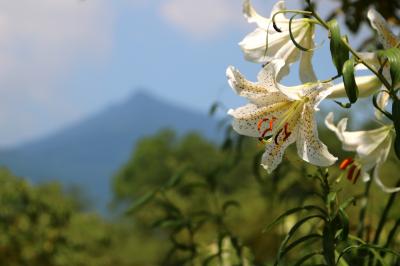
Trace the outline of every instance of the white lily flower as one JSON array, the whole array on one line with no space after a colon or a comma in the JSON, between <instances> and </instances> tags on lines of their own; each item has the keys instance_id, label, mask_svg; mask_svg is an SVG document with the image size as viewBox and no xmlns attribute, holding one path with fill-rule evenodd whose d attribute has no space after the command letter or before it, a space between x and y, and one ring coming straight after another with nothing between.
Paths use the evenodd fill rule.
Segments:
<instances>
[{"instance_id":1,"label":"white lily flower","mask_svg":"<svg viewBox=\"0 0 400 266\"><path fill-rule=\"evenodd\" d=\"M271 12L270 18L265 18L258 14L252 6L249 0L244 0L243 7L243 12L249 23L256 23L258 28L243 39L239 44L244 53L246 59L253 62L260 63L265 63L275 58L283 59L285 64L280 73L278 80L289 73L289 65L297 61L300 55L300 78L303 83L317 81L311 62L313 53L312 51L305 52L298 49L293 43L290 38L289 31L289 20L282 12L275 16L276 25L281 29L280 33L273 28L272 22L272 18L275 13L279 11L285 10L285 4L283 0L276 3ZM299 44L306 48L314 49L314 44L313 40L314 34L314 26L307 17L306 18L293 19L291 27L294 38Z\"/></svg>"},{"instance_id":2,"label":"white lily flower","mask_svg":"<svg viewBox=\"0 0 400 266\"><path fill-rule=\"evenodd\" d=\"M385 49L396 47L400 44L400 40L391 30L388 24L379 12L371 8L368 12L367 15L372 27L377 32L379 41ZM376 54L374 53L360 53L360 56L377 70L381 67L381 65ZM388 104L390 98L388 93L382 92L377 95L377 104L381 109L385 109ZM391 78L389 72L388 64L387 63L383 70L383 74L386 79L391 83ZM377 110L375 114L378 119L382 119L382 113ZM383 86L381 90L385 89Z\"/></svg>"},{"instance_id":3,"label":"white lily flower","mask_svg":"<svg viewBox=\"0 0 400 266\"><path fill-rule=\"evenodd\" d=\"M335 126L333 113L331 111L325 119L325 123L328 128L334 132L342 143L343 150L356 152L356 156L352 167L350 170L353 169L351 174L360 175L364 181L370 181L370 176L369 172L373 169L373 178L379 187L385 192L392 193L400 191L400 187L390 188L384 185L380 178L379 173L380 168L387 159L392 145L393 135L393 126L391 125L381 127L376 129L363 131L346 131L347 123L347 118L344 118L338 122L337 126ZM344 164L344 168L348 167Z\"/></svg>"},{"instance_id":4,"label":"white lily flower","mask_svg":"<svg viewBox=\"0 0 400 266\"><path fill-rule=\"evenodd\" d=\"M387 49L394 47L399 44L400 40L391 30L388 24L380 13L375 10L371 8L368 12L367 16L371 24L371 25L376 31L378 35L379 41L383 46L386 50Z\"/></svg>"},{"instance_id":5,"label":"white lily flower","mask_svg":"<svg viewBox=\"0 0 400 266\"><path fill-rule=\"evenodd\" d=\"M320 166L328 166L333 164L338 159L330 154L326 146L319 140L318 135L317 126L314 115L320 102L331 93L329 85L318 82L306 84L294 87L286 87L278 83L276 78L280 70L286 63L280 59L274 59L263 68L258 75L258 82L251 82L245 79L240 72L233 67L228 67L227 72L228 81L230 85L237 94L248 99L250 103L234 110L230 109L227 113L234 118L233 123L234 130L240 134L253 137L263 138L267 136L271 137L266 143L266 148L262 158L262 166L270 173L280 164L285 149L291 144L296 142L298 154L302 159L312 164Z\"/></svg>"}]
</instances>

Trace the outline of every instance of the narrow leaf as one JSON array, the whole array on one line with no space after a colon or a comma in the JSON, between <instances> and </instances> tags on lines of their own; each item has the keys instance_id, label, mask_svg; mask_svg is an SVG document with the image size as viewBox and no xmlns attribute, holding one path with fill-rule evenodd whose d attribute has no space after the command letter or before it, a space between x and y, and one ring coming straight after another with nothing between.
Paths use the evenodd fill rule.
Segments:
<instances>
[{"instance_id":1,"label":"narrow leaf","mask_svg":"<svg viewBox=\"0 0 400 266\"><path fill-rule=\"evenodd\" d=\"M282 241L278 251L278 253L275 265L278 265L283 253L284 249L286 245L290 239L296 232L300 226L312 219L318 218L319 219L325 220L325 217L324 217L320 215L310 215L312 216L308 216L298 221L290 230L285 237L283 241Z\"/></svg>"},{"instance_id":2,"label":"narrow leaf","mask_svg":"<svg viewBox=\"0 0 400 266\"><path fill-rule=\"evenodd\" d=\"M320 252L315 252L308 254L303 257L296 262L293 266L300 266L304 264L304 262L305 262L309 259L317 255L322 255L322 253Z\"/></svg>"},{"instance_id":3,"label":"narrow leaf","mask_svg":"<svg viewBox=\"0 0 400 266\"><path fill-rule=\"evenodd\" d=\"M326 261L328 265L335 265L335 253L334 255L335 247L334 243L335 241L334 236L334 232L329 224L324 225L323 234L323 239L322 243L323 247L323 254Z\"/></svg>"},{"instance_id":4,"label":"narrow leaf","mask_svg":"<svg viewBox=\"0 0 400 266\"><path fill-rule=\"evenodd\" d=\"M315 239L317 238L321 238L323 237L319 234L309 234L294 241L290 244L284 249L283 250L281 254L282 257L291 250L297 246L309 240Z\"/></svg>"},{"instance_id":5,"label":"narrow leaf","mask_svg":"<svg viewBox=\"0 0 400 266\"><path fill-rule=\"evenodd\" d=\"M188 169L188 168L189 167L185 166L181 168L168 180L168 181L165 187L168 188L172 188L178 185L181 180L184 176L184 175Z\"/></svg>"},{"instance_id":6,"label":"narrow leaf","mask_svg":"<svg viewBox=\"0 0 400 266\"><path fill-rule=\"evenodd\" d=\"M275 219L275 220L264 229L263 232L267 232L273 228L271 227L273 227L280 222L286 217L290 215L304 210L308 211L315 210L319 211L320 213L326 216L327 215L326 211L321 208L321 207L314 205L308 205L306 206L298 207L288 210Z\"/></svg>"},{"instance_id":7,"label":"narrow leaf","mask_svg":"<svg viewBox=\"0 0 400 266\"><path fill-rule=\"evenodd\" d=\"M347 215L343 209L341 208L339 208L339 210L338 214L340 218L341 224L342 222L342 227L341 240L346 241L348 239L349 231L349 219Z\"/></svg>"},{"instance_id":8,"label":"narrow leaf","mask_svg":"<svg viewBox=\"0 0 400 266\"><path fill-rule=\"evenodd\" d=\"M389 63L391 80L392 80L392 84L391 84L393 89L397 89L399 87L400 83L400 49L396 47L394 47L389 49L381 51L378 52L378 56L381 61L383 61L383 59L387 59Z\"/></svg>"},{"instance_id":9,"label":"narrow leaf","mask_svg":"<svg viewBox=\"0 0 400 266\"><path fill-rule=\"evenodd\" d=\"M393 121L396 132L396 133L400 133L400 99L396 98L393 100L392 109Z\"/></svg>"},{"instance_id":10,"label":"narrow leaf","mask_svg":"<svg viewBox=\"0 0 400 266\"><path fill-rule=\"evenodd\" d=\"M398 159L400 159L400 99L397 98L397 97L393 100L392 109L392 113L393 121L396 133L396 139L395 137L394 147L395 153Z\"/></svg>"},{"instance_id":11,"label":"narrow leaf","mask_svg":"<svg viewBox=\"0 0 400 266\"><path fill-rule=\"evenodd\" d=\"M400 159L400 132L395 134L397 135L396 136L394 144L395 153L398 159Z\"/></svg>"},{"instance_id":12,"label":"narrow leaf","mask_svg":"<svg viewBox=\"0 0 400 266\"><path fill-rule=\"evenodd\" d=\"M151 192L147 192L146 194L139 198L135 200L133 204L130 206L126 212L127 216L128 215L132 214L145 205L149 202L155 197L156 193L156 191L149 191Z\"/></svg>"}]
</instances>

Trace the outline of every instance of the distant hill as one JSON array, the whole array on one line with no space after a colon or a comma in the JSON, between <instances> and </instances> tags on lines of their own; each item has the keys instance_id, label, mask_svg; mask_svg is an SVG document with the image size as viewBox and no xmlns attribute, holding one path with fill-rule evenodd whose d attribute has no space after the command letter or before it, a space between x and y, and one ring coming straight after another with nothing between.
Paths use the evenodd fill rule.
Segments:
<instances>
[{"instance_id":1,"label":"distant hill","mask_svg":"<svg viewBox=\"0 0 400 266\"><path fill-rule=\"evenodd\" d=\"M138 92L126 101L110 107L95 115L68 127L52 135L11 150L0 151L0 165L8 167L16 174L27 178L33 182L40 182L52 180L56 180L67 186L78 185L95 205L96 209L104 212L107 204L111 198L111 176L128 160L137 140L144 136L156 133L159 129L170 128L181 134L191 131L197 131L211 139L216 139L218 135L216 127L216 122L205 114L198 113L163 101L143 92Z\"/></svg>"}]
</instances>

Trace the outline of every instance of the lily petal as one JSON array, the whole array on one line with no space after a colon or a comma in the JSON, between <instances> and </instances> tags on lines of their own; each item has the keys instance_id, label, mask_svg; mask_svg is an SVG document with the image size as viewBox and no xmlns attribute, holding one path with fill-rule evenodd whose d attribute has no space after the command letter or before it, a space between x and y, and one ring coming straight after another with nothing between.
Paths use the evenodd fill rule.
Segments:
<instances>
[{"instance_id":1,"label":"lily petal","mask_svg":"<svg viewBox=\"0 0 400 266\"><path fill-rule=\"evenodd\" d=\"M312 64L313 50L309 50L311 51L303 51L301 52L300 65L300 79L302 83L314 82L317 81L317 78L314 70ZM313 33L309 33L304 37L303 44L305 48L312 49L315 47L313 39L314 38L314 34ZM312 26L310 26L310 31L314 32Z\"/></svg>"},{"instance_id":2,"label":"lily petal","mask_svg":"<svg viewBox=\"0 0 400 266\"><path fill-rule=\"evenodd\" d=\"M388 105L390 97L389 93L382 91L382 92L378 94L377 99L377 105L383 110L385 110L387 105ZM378 110L375 111L375 117L376 115L377 119L381 119L383 118L383 114Z\"/></svg>"},{"instance_id":3,"label":"lily petal","mask_svg":"<svg viewBox=\"0 0 400 266\"><path fill-rule=\"evenodd\" d=\"M277 85L275 79L277 73L284 63L281 59L272 61L263 68L258 75L258 82L256 83L246 80L242 74L232 66L228 67L226 73L228 79L228 83L237 94L243 97L246 97L251 102L258 105L269 105L278 102L287 100L286 96L277 89Z\"/></svg>"},{"instance_id":4,"label":"lily petal","mask_svg":"<svg viewBox=\"0 0 400 266\"><path fill-rule=\"evenodd\" d=\"M340 120L336 127L333 122L334 116L332 112L330 112L325 119L325 123L328 128L329 129L334 132L342 143L342 148L347 151L356 151L360 156L365 155L370 153L380 145L386 138L388 134L386 129L384 127L372 130L364 131L346 131L347 123L347 117Z\"/></svg>"},{"instance_id":5,"label":"lily petal","mask_svg":"<svg viewBox=\"0 0 400 266\"><path fill-rule=\"evenodd\" d=\"M282 161L283 155L287 147L294 142L295 142L298 134L298 131L296 126L295 128L291 133L289 137L285 140L283 140L281 136L277 136L280 137L277 141L270 139L271 140L267 145L264 153L262 157L262 161L261 164L267 171L269 173L273 172L276 168Z\"/></svg>"},{"instance_id":6,"label":"lily petal","mask_svg":"<svg viewBox=\"0 0 400 266\"><path fill-rule=\"evenodd\" d=\"M384 185L380 177L379 172L380 168L382 165L386 160L390 152L392 139L388 138L383 145L384 147L381 152L381 156L378 157L377 163L374 169L373 174L374 179L376 183L384 192L389 193L395 193L400 191L400 187L388 187Z\"/></svg>"},{"instance_id":7,"label":"lily petal","mask_svg":"<svg viewBox=\"0 0 400 266\"><path fill-rule=\"evenodd\" d=\"M265 118L270 117L279 117L285 110L289 103L277 103L267 106L259 107L253 104L248 104L242 107L235 109L230 109L227 114L231 115L234 119L232 125L234 130L239 134L248 136L253 137L260 137L260 133L258 130L258 125L259 121Z\"/></svg>"},{"instance_id":8,"label":"lily petal","mask_svg":"<svg viewBox=\"0 0 400 266\"><path fill-rule=\"evenodd\" d=\"M367 16L370 21L371 25L376 31L378 35L380 43L384 46L385 50L389 48L394 47L399 43L400 39L391 31L389 26L386 21L382 16L382 15L375 10L373 9L369 9Z\"/></svg>"},{"instance_id":9,"label":"lily petal","mask_svg":"<svg viewBox=\"0 0 400 266\"><path fill-rule=\"evenodd\" d=\"M382 84L378 78L374 75L371 75L367 76L359 76L355 78L356 83L359 90L359 97L367 97L378 91L382 86ZM344 83L339 83L331 87L331 89L332 93L327 97L331 99L332 99L348 97L347 96L345 89Z\"/></svg>"},{"instance_id":10,"label":"lily petal","mask_svg":"<svg viewBox=\"0 0 400 266\"><path fill-rule=\"evenodd\" d=\"M303 111L302 120L299 125L299 129L297 143L296 141L298 155L304 160L312 164L325 167L333 164L337 161L337 157L333 156L328 150L325 144L320 141L318 135L317 124L315 120L314 113L312 106L306 105Z\"/></svg>"},{"instance_id":11,"label":"lily petal","mask_svg":"<svg viewBox=\"0 0 400 266\"><path fill-rule=\"evenodd\" d=\"M267 29L269 25L270 21L270 19L265 18L257 13L257 12L253 7L250 0L245 0L243 3L243 11L244 15L250 24L251 23L256 23L259 27ZM271 18L277 11L284 10L286 9L284 1L278 1L274 6L271 12ZM279 14L275 17L280 20L285 19L286 19L283 14Z\"/></svg>"}]
</instances>

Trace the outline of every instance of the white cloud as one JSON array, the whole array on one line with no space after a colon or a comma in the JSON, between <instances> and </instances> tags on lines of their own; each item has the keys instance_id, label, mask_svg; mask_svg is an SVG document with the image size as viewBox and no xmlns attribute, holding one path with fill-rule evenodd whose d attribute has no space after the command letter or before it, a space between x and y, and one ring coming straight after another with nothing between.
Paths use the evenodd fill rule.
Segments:
<instances>
[{"instance_id":1,"label":"white cloud","mask_svg":"<svg viewBox=\"0 0 400 266\"><path fill-rule=\"evenodd\" d=\"M166 0L162 2L160 9L162 17L168 22L186 32L197 38L203 39L205 38L214 37L225 30L234 28L241 24L245 24L243 18L241 11L241 0L232 1L234 0Z\"/></svg>"},{"instance_id":2,"label":"white cloud","mask_svg":"<svg viewBox=\"0 0 400 266\"><path fill-rule=\"evenodd\" d=\"M60 86L65 80L72 68L78 64L82 58L101 61L105 59L111 46L112 28L112 15L104 0L17 0L0 0L0 145L9 144L33 137L60 125L61 118L71 119L77 115L76 110L64 103L65 92L61 91Z\"/></svg>"}]
</instances>

